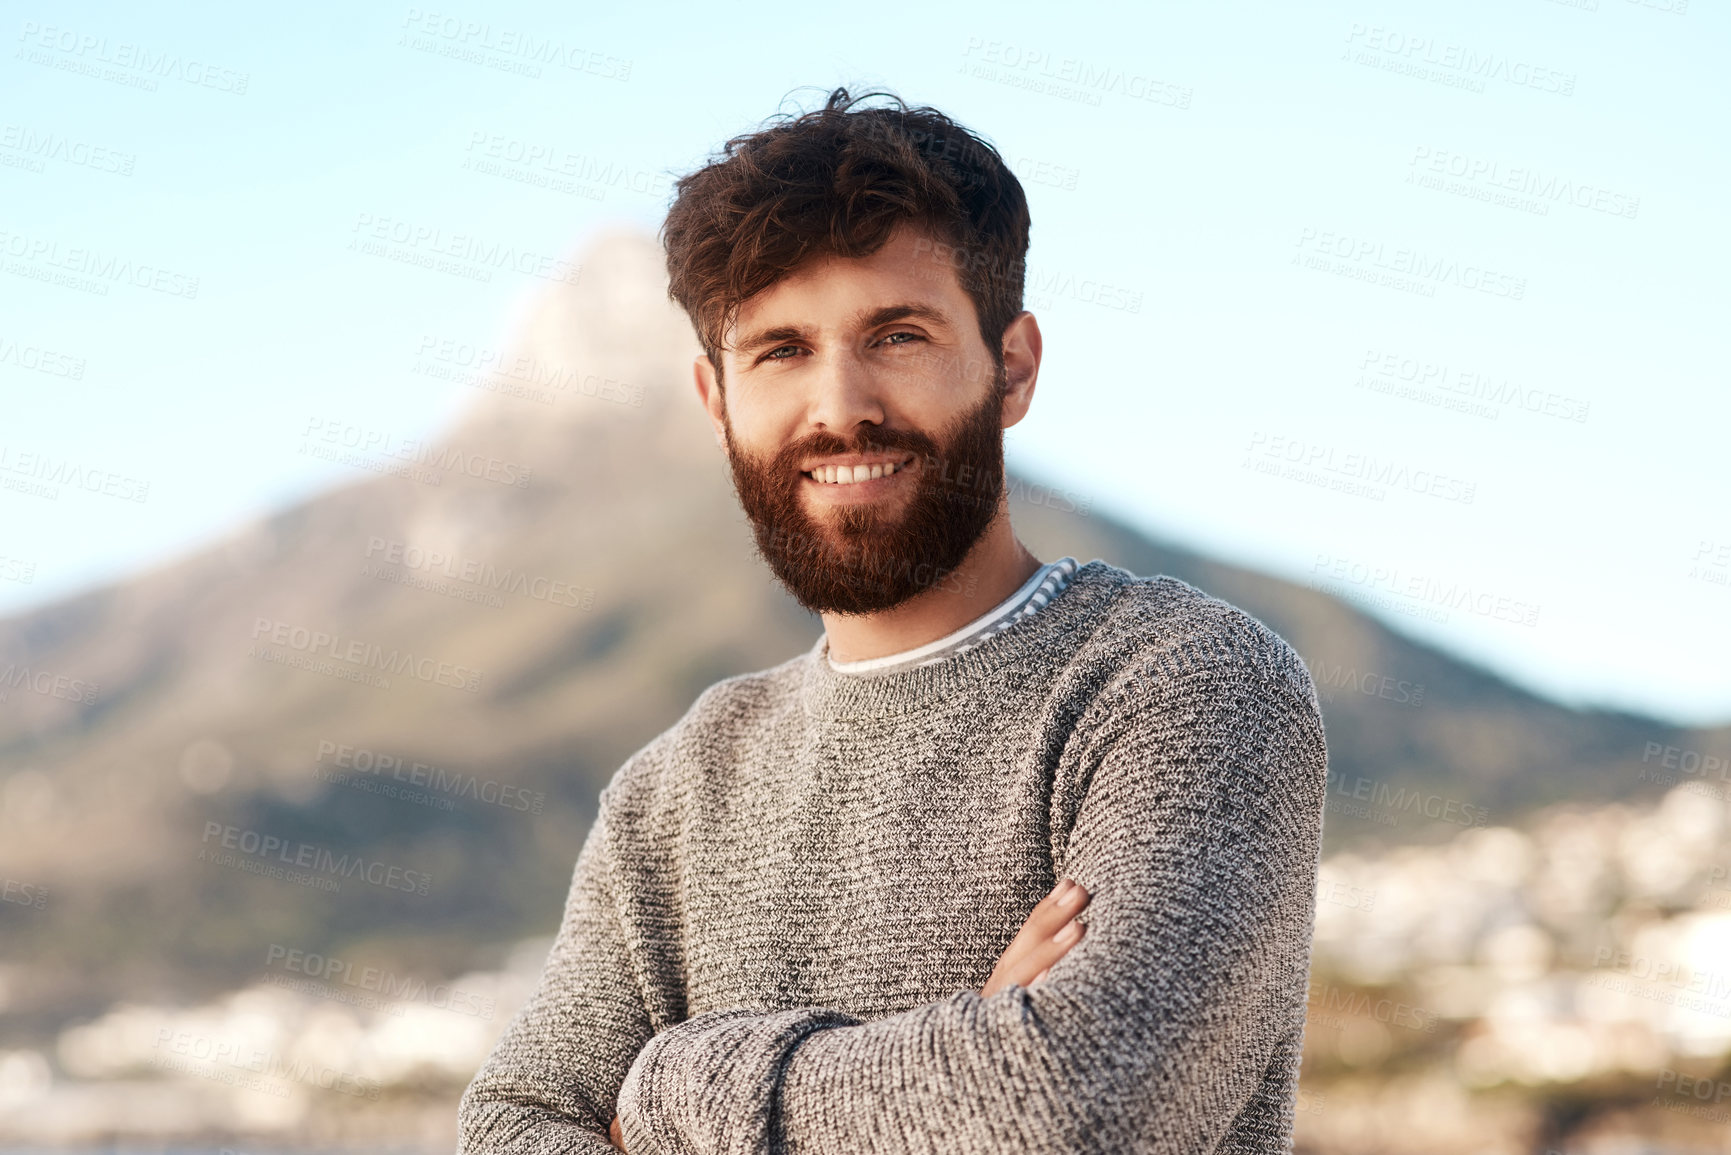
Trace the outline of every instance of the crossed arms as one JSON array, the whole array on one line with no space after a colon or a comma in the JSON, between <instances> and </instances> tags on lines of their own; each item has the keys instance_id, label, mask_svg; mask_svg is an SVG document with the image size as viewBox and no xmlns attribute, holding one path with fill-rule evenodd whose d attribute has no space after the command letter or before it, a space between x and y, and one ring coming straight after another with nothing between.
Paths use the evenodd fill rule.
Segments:
<instances>
[{"instance_id":1,"label":"crossed arms","mask_svg":"<svg viewBox=\"0 0 1731 1155\"><path fill-rule=\"evenodd\" d=\"M1081 940L1086 928L1076 917L1085 909L1089 897L1084 887L1065 878L1037 905L999 960L980 993L985 997L1014 985L1033 986L1047 978L1051 966ZM616 1114L610 1127L609 1140L616 1149L626 1150L620 1119Z\"/></svg>"},{"instance_id":2,"label":"crossed arms","mask_svg":"<svg viewBox=\"0 0 1731 1155\"><path fill-rule=\"evenodd\" d=\"M1327 759L1313 697L1245 662L1217 661L1199 669L1133 680L1092 707L1079 779L1054 788L1078 799L1062 868L1089 893L1087 936L1053 964L1045 981L970 992L868 1022L828 1007L704 1012L655 1034L631 952L656 950L655 941L623 926L608 879L604 805L580 855L562 927L538 989L465 1094L460 1115L463 1152L613 1155L608 1123L616 1114L629 1155L742 1155L768 1152L1075 1153L1214 1150L1246 1104L1297 1071Z\"/></svg>"}]
</instances>

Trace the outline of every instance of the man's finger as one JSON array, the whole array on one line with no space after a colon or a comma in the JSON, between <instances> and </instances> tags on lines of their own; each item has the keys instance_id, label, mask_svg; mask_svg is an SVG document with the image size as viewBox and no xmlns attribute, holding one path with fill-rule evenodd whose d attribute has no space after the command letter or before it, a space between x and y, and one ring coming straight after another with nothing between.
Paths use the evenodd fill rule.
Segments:
<instances>
[{"instance_id":1,"label":"man's finger","mask_svg":"<svg viewBox=\"0 0 1731 1155\"><path fill-rule=\"evenodd\" d=\"M1055 930L1086 905L1090 894L1084 887L1070 879L1064 879L1035 906L1025 925L1031 928L1041 928L1049 932Z\"/></svg>"},{"instance_id":2,"label":"man's finger","mask_svg":"<svg viewBox=\"0 0 1731 1155\"><path fill-rule=\"evenodd\" d=\"M1035 907L1005 954L1030 950L1049 941L1088 904L1090 896L1086 889L1070 880L1066 879Z\"/></svg>"},{"instance_id":3,"label":"man's finger","mask_svg":"<svg viewBox=\"0 0 1731 1155\"><path fill-rule=\"evenodd\" d=\"M1059 942L1055 938L1073 923L1074 918L1086 907L1090 897L1086 889L1066 879L1037 905L1000 959L983 991L987 996L1012 985L1031 985L1032 979L1060 958L1080 937Z\"/></svg>"},{"instance_id":4,"label":"man's finger","mask_svg":"<svg viewBox=\"0 0 1731 1155\"><path fill-rule=\"evenodd\" d=\"M625 1147L622 1135L622 1129L619 1117L615 1115L610 1126L609 1137L613 1146L623 1152Z\"/></svg>"},{"instance_id":5,"label":"man's finger","mask_svg":"<svg viewBox=\"0 0 1731 1155\"><path fill-rule=\"evenodd\" d=\"M1055 936L1034 946L1024 958L1018 960L1017 967L1022 973L1032 972L1037 975L1047 970L1083 939L1086 929L1085 924L1078 921L1070 921Z\"/></svg>"},{"instance_id":6,"label":"man's finger","mask_svg":"<svg viewBox=\"0 0 1731 1155\"><path fill-rule=\"evenodd\" d=\"M1011 986L1031 986L1046 974L1052 966L1082 939L1086 929L1084 924L1073 920L1062 929L1058 935L1020 950L1013 956L1007 951L984 993L990 994Z\"/></svg>"}]
</instances>

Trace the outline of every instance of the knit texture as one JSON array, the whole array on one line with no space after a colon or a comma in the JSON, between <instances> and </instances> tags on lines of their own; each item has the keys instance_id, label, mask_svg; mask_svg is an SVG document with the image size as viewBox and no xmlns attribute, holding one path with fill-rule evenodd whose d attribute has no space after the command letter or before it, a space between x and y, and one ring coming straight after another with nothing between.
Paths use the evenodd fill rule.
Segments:
<instances>
[{"instance_id":1,"label":"knit texture","mask_svg":"<svg viewBox=\"0 0 1731 1155\"><path fill-rule=\"evenodd\" d=\"M1096 559L1041 611L943 661L869 677L831 670L822 643L782 665L710 686L679 722L629 758L601 794L598 817L580 851L564 919L536 991L505 1031L460 1103L461 1153L605 1153L615 1112L631 1155L1272 1152L1291 1150L1326 779L1325 739L1311 678L1292 648L1256 619L1171 577L1142 579ZM1066 874L1089 890L1085 935L1038 986L977 993L1036 903Z\"/></svg>"}]
</instances>

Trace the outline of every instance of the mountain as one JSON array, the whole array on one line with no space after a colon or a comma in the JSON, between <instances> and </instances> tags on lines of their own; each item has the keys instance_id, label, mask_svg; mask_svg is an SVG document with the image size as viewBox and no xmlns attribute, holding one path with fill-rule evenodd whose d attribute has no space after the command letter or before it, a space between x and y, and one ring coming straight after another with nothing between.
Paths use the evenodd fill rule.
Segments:
<instances>
[{"instance_id":1,"label":"mountain","mask_svg":"<svg viewBox=\"0 0 1731 1155\"><path fill-rule=\"evenodd\" d=\"M34 1039L119 997L190 998L258 975L275 949L316 952L439 976L498 961L512 941L553 928L600 789L625 757L667 726L715 679L775 664L809 647L821 630L757 561L726 468L689 383L695 345L686 319L667 301L659 248L645 236L606 236L584 255L579 283L549 289L507 357L432 344L417 370L433 380L475 385L475 405L437 446L404 442L326 421L298 447L355 468L356 481L257 522L180 561L0 622L0 864L16 894L46 894L45 903L0 903L0 1006L10 1035ZM1332 770L1328 846L1439 840L1469 824L1510 825L1544 802L1657 796L1655 750L1726 753L1731 729L1691 732L1634 715L1570 710L1399 634L1336 596L1158 543L1090 509L1087 499L1016 477L1011 508L1019 534L1040 557L1102 558L1141 574L1168 573L1243 607L1281 632L1310 663L1324 698Z\"/></svg>"}]
</instances>

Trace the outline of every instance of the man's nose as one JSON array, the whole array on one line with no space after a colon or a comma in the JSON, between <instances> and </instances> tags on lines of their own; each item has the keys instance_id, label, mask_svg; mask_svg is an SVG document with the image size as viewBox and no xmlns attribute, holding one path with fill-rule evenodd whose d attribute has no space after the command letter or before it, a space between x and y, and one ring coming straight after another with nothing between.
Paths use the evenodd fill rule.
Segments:
<instances>
[{"instance_id":1,"label":"man's nose","mask_svg":"<svg viewBox=\"0 0 1731 1155\"><path fill-rule=\"evenodd\" d=\"M882 424L885 419L881 383L856 354L841 353L823 359L807 377L808 396L807 419L810 425L847 437L861 423Z\"/></svg>"}]
</instances>

